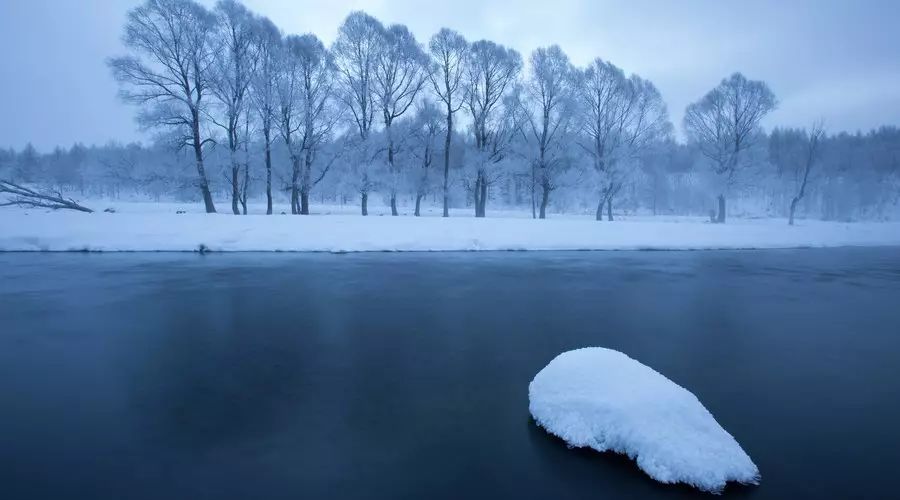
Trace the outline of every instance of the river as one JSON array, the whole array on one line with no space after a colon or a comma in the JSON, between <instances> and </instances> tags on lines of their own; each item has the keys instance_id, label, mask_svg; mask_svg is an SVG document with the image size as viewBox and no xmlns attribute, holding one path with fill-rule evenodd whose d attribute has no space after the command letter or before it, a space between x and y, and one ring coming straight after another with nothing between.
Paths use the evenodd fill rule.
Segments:
<instances>
[{"instance_id":1,"label":"river","mask_svg":"<svg viewBox=\"0 0 900 500\"><path fill-rule=\"evenodd\" d=\"M534 425L528 414L527 384L556 354L577 347L602 346L623 351L692 391L753 458L763 475L760 487L728 486L727 498L887 498L898 494L895 480L900 450L900 248L811 250L659 252L564 252L357 254L0 254L0 483L6 499L61 498L664 498L707 497L687 487L657 485L623 457L569 448Z\"/></svg>"}]
</instances>

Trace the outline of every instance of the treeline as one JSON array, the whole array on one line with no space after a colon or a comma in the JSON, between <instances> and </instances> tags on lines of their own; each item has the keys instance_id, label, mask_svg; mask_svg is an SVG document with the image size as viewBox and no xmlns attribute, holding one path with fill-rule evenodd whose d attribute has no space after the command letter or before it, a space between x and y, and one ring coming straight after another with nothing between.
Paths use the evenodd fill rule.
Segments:
<instances>
[{"instance_id":1,"label":"treeline","mask_svg":"<svg viewBox=\"0 0 900 500\"><path fill-rule=\"evenodd\" d=\"M887 218L897 215L900 186L900 130L891 126L864 134L825 134L822 128L761 130L760 121L778 105L767 84L734 73L687 108L683 125L687 143L676 142L663 98L652 83L599 58L584 68L575 67L558 45L537 49L526 57L491 40L469 41L448 28L420 43L404 25L385 25L362 11L349 14L329 48L313 35L285 35L269 20L254 14L234 0L221 0L211 12L191 0L149 0L128 14L123 39L129 54L108 61L125 100L137 106L140 124L159 133L154 145L77 146L39 155L30 146L19 152L0 151L0 176L88 196L202 199L208 212L216 211L216 200L229 199L233 214L247 213L248 199L265 199L270 214L275 200L289 200L292 213L309 214L310 202L356 204L364 216L373 197L389 205L394 216L406 205L418 216L422 202L441 206L446 217L451 207L468 207L483 218L490 206L528 207L536 218L551 212L592 212L598 220L615 213L702 214L724 223L726 212L739 215L786 216L793 212L825 219Z\"/></svg>"}]
</instances>

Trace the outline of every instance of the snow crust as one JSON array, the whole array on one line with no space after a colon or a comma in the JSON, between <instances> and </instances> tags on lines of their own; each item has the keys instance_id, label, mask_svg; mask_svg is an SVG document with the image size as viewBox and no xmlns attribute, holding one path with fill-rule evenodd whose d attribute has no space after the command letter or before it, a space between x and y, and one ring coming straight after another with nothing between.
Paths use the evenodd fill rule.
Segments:
<instances>
[{"instance_id":1,"label":"snow crust","mask_svg":"<svg viewBox=\"0 0 900 500\"><path fill-rule=\"evenodd\" d=\"M554 250L713 249L782 248L847 246L877 246L900 245L900 223L845 223L799 221L797 226L789 227L784 220L731 220L726 224L711 224L700 218L674 217L628 217L612 222L597 222L586 216L556 216L546 220L532 220L523 213L497 213L481 219L473 218L467 211L454 213L452 217L368 216L322 213L306 216L252 214L247 216L197 213L203 210L195 205L151 204L118 205L114 214L99 211L106 205L93 204L98 213L54 212L40 210L0 209L0 251L196 251L201 248L211 251L313 251L336 252L387 251ZM187 213L175 214L181 207Z\"/></svg>"},{"instance_id":2,"label":"snow crust","mask_svg":"<svg viewBox=\"0 0 900 500\"><path fill-rule=\"evenodd\" d=\"M539 426L564 440L572 447L589 447L599 451L612 451L627 455L652 478L663 483L684 483L708 492L720 492L730 480L746 484L758 484L760 475L757 467L730 434L726 432L693 394L652 369L620 352L604 348L592 347L562 353L537 374L529 387L530 412Z\"/></svg>"}]
</instances>

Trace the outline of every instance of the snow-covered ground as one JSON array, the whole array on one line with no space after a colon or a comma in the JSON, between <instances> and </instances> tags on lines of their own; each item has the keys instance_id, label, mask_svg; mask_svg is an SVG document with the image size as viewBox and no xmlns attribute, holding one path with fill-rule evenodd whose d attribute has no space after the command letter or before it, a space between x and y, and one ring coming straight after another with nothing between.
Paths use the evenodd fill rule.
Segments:
<instances>
[{"instance_id":1,"label":"snow-covered ground","mask_svg":"<svg viewBox=\"0 0 900 500\"><path fill-rule=\"evenodd\" d=\"M0 209L0 251L194 251L202 248L212 251L402 251L711 249L778 248L849 246L900 246L900 223L842 223L801 220L792 228L782 219L731 220L725 225L711 224L702 218L661 216L620 217L615 222L597 222L587 215L552 215L548 220L533 220L527 211L489 211L487 219L474 219L470 210L455 210L450 218L441 218L439 210L428 206L422 218L414 218L406 208L401 217L389 217L387 207L372 205L369 218L357 215L358 206L315 206L311 216L282 215L289 208L279 204L273 216L264 216L264 206L251 205L251 215L240 217L225 213L206 215L199 204L157 203L89 203L97 214L13 208ZM115 208L115 213L100 212L104 208ZM219 210L228 210L231 206L219 206Z\"/></svg>"},{"instance_id":2,"label":"snow-covered ground","mask_svg":"<svg viewBox=\"0 0 900 500\"><path fill-rule=\"evenodd\" d=\"M573 447L588 447L601 451L612 451L628 455L651 477L663 483L685 483L706 491L718 492L730 481L756 485L760 478L758 468L730 434L723 429L694 395L657 372L620 352L603 348L584 348L560 354L535 376L529 387L530 412L538 424Z\"/></svg>"}]
</instances>

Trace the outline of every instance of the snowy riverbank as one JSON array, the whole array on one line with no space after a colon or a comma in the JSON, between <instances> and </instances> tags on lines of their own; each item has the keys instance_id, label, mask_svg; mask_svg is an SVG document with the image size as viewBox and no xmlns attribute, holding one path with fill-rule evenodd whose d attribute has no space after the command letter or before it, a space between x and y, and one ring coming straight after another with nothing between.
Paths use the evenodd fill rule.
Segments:
<instances>
[{"instance_id":1,"label":"snowy riverbank","mask_svg":"<svg viewBox=\"0 0 900 500\"><path fill-rule=\"evenodd\" d=\"M266 215L235 216L228 214L202 214L194 207L179 215L171 204L120 204L114 213L81 213L58 211L7 209L0 211L0 251L196 251L202 247L212 251L322 251L326 252L389 251L554 250L703 249L787 248L853 246L900 246L900 223L842 223L800 220L797 226L789 227L783 219L755 220L734 219L723 225L710 224L700 218L668 217L628 217L612 222L596 222L585 216L558 216L545 220L531 220L525 213L502 212L484 219L475 219L466 212L444 220L432 212L426 217L392 217L377 213L368 217L346 214L327 214L330 210L312 216Z\"/></svg>"}]
</instances>

